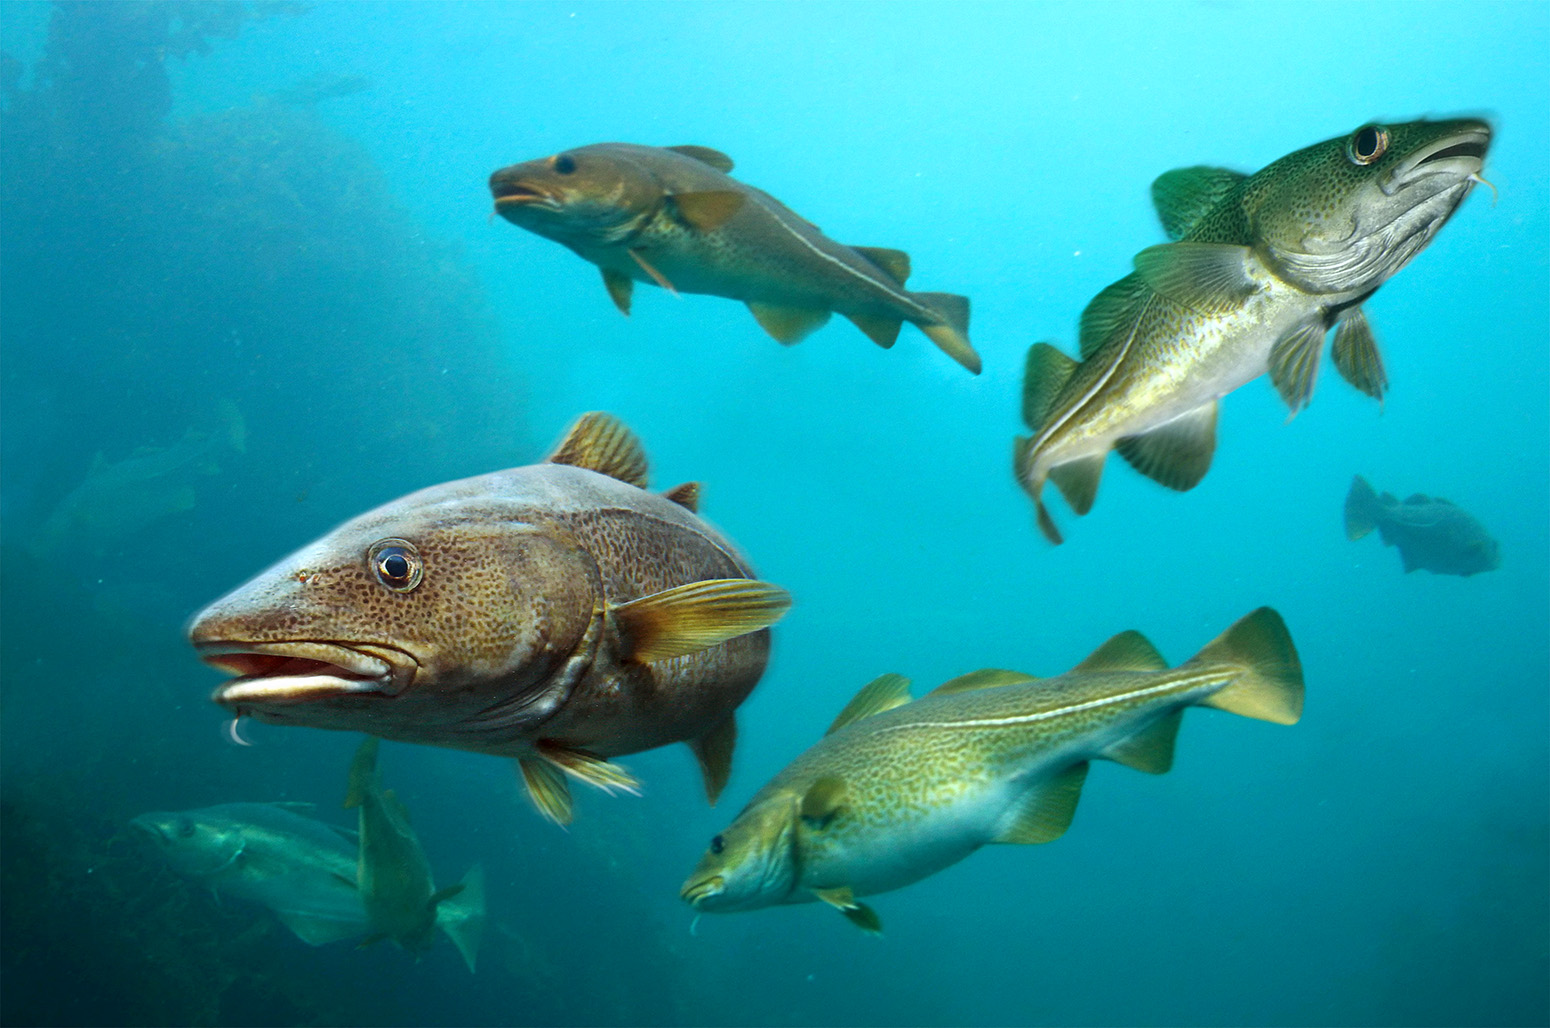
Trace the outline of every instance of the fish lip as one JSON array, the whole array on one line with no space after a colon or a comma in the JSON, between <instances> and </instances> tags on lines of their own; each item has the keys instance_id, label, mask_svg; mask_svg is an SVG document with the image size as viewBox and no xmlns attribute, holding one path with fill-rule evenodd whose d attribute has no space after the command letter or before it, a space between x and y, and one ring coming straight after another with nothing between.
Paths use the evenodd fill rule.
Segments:
<instances>
[{"instance_id":1,"label":"fish lip","mask_svg":"<svg viewBox=\"0 0 1550 1028\"><path fill-rule=\"evenodd\" d=\"M496 210L499 211L502 207L533 206L554 210L560 209L561 205L559 197L537 185L518 181L508 180L498 181L493 176L490 183Z\"/></svg>"},{"instance_id":2,"label":"fish lip","mask_svg":"<svg viewBox=\"0 0 1550 1028\"><path fill-rule=\"evenodd\" d=\"M720 875L714 875L707 878L692 880L685 883L680 892L681 898L697 909L707 900L721 894L725 885L724 877Z\"/></svg>"},{"instance_id":3,"label":"fish lip","mask_svg":"<svg viewBox=\"0 0 1550 1028\"><path fill-rule=\"evenodd\" d=\"M344 695L398 696L410 685L419 664L405 651L383 645L299 640L259 642L216 640L195 643L200 658L214 667L238 674L215 688L211 700L228 708L293 706Z\"/></svg>"},{"instance_id":4,"label":"fish lip","mask_svg":"<svg viewBox=\"0 0 1550 1028\"><path fill-rule=\"evenodd\" d=\"M1482 124L1468 127L1440 138L1413 154L1397 165L1381 185L1382 191L1390 196L1421 179L1437 175L1448 175L1462 180L1481 171L1491 138L1490 128Z\"/></svg>"}]
</instances>

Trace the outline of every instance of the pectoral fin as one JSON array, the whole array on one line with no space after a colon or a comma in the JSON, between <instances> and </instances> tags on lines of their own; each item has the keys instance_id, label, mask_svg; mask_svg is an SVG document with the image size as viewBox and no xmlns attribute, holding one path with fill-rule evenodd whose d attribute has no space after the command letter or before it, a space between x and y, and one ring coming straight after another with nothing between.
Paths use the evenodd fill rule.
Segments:
<instances>
[{"instance_id":1,"label":"pectoral fin","mask_svg":"<svg viewBox=\"0 0 1550 1028\"><path fill-rule=\"evenodd\" d=\"M725 174L732 172L734 165L732 159L722 152L706 147L695 145L678 145L664 148L699 161Z\"/></svg>"},{"instance_id":2,"label":"pectoral fin","mask_svg":"<svg viewBox=\"0 0 1550 1028\"><path fill-rule=\"evenodd\" d=\"M1367 395L1382 402L1388 383L1382 359L1369 323L1361 307L1345 312L1337 327L1330 355L1336 368L1345 380Z\"/></svg>"},{"instance_id":3,"label":"pectoral fin","mask_svg":"<svg viewBox=\"0 0 1550 1028\"><path fill-rule=\"evenodd\" d=\"M620 420L602 412L589 412L579 417L553 452L546 459L547 463L562 464L588 469L643 489L647 486L647 459L639 440Z\"/></svg>"},{"instance_id":4,"label":"pectoral fin","mask_svg":"<svg viewBox=\"0 0 1550 1028\"><path fill-rule=\"evenodd\" d=\"M1108 747L1101 755L1105 758L1146 773L1161 774L1170 770L1173 762L1176 739L1182 720L1183 712L1182 708L1166 714L1144 729Z\"/></svg>"},{"instance_id":5,"label":"pectoral fin","mask_svg":"<svg viewBox=\"0 0 1550 1028\"><path fill-rule=\"evenodd\" d=\"M746 200L742 193L732 190L711 190L707 191L675 193L671 199L681 219L689 226L702 233L713 232L738 212Z\"/></svg>"},{"instance_id":6,"label":"pectoral fin","mask_svg":"<svg viewBox=\"0 0 1550 1028\"><path fill-rule=\"evenodd\" d=\"M1094 502L1107 453L1099 453L1055 466L1049 471L1049 478L1056 486L1076 514L1083 515L1089 512Z\"/></svg>"},{"instance_id":7,"label":"pectoral fin","mask_svg":"<svg viewBox=\"0 0 1550 1028\"><path fill-rule=\"evenodd\" d=\"M750 300L747 305L759 324L769 335L784 345L795 345L812 332L826 324L831 315L831 311L818 309L787 307Z\"/></svg>"},{"instance_id":8,"label":"pectoral fin","mask_svg":"<svg viewBox=\"0 0 1550 1028\"><path fill-rule=\"evenodd\" d=\"M843 779L833 776L826 776L819 779L811 785L803 796L800 805L800 817L812 827L820 828L826 825L844 804L847 793L847 788Z\"/></svg>"},{"instance_id":9,"label":"pectoral fin","mask_svg":"<svg viewBox=\"0 0 1550 1028\"><path fill-rule=\"evenodd\" d=\"M839 714L826 731L827 735L865 717L901 706L910 702L910 680L899 674L889 673L881 676L864 686Z\"/></svg>"},{"instance_id":10,"label":"pectoral fin","mask_svg":"<svg viewBox=\"0 0 1550 1028\"><path fill-rule=\"evenodd\" d=\"M870 934L881 934L881 920L869 906L855 899L850 887L842 887L832 889L812 890L815 896L841 913L854 924Z\"/></svg>"},{"instance_id":11,"label":"pectoral fin","mask_svg":"<svg viewBox=\"0 0 1550 1028\"><path fill-rule=\"evenodd\" d=\"M926 695L940 696L1037 681L1036 677L1021 672L998 669L983 669L948 680Z\"/></svg>"},{"instance_id":12,"label":"pectoral fin","mask_svg":"<svg viewBox=\"0 0 1550 1028\"><path fill-rule=\"evenodd\" d=\"M1089 767L1088 762L1083 761L1030 788L1004 817L995 841L1010 844L1041 844L1059 838L1070 826Z\"/></svg>"},{"instance_id":13,"label":"pectoral fin","mask_svg":"<svg viewBox=\"0 0 1550 1028\"><path fill-rule=\"evenodd\" d=\"M1259 288L1249 272L1250 251L1247 247L1216 243L1176 242L1147 248L1136 255L1134 265L1142 280L1158 294L1182 306L1206 315L1218 315L1234 310Z\"/></svg>"},{"instance_id":14,"label":"pectoral fin","mask_svg":"<svg viewBox=\"0 0 1550 1028\"><path fill-rule=\"evenodd\" d=\"M735 715L728 715L725 719L697 738L689 740L688 744L695 756L700 767L709 804L714 805L727 782L730 774L737 733Z\"/></svg>"},{"instance_id":15,"label":"pectoral fin","mask_svg":"<svg viewBox=\"0 0 1550 1028\"><path fill-rule=\"evenodd\" d=\"M611 268L602 268L601 272L606 289L616 306L624 315L629 316L634 283L633 279Z\"/></svg>"},{"instance_id":16,"label":"pectoral fin","mask_svg":"<svg viewBox=\"0 0 1550 1028\"><path fill-rule=\"evenodd\" d=\"M1290 416L1294 416L1308 403L1315 385L1322 347L1327 330L1321 320L1311 320L1300 325L1288 333L1272 347L1268 362L1268 369L1273 384L1290 410Z\"/></svg>"},{"instance_id":17,"label":"pectoral fin","mask_svg":"<svg viewBox=\"0 0 1550 1028\"><path fill-rule=\"evenodd\" d=\"M768 627L783 616L790 606L791 598L785 590L770 583L747 579L716 579L687 584L633 600L611 610L621 633L621 652L627 658L644 663L665 660L694 653L742 635Z\"/></svg>"},{"instance_id":18,"label":"pectoral fin","mask_svg":"<svg viewBox=\"0 0 1550 1028\"><path fill-rule=\"evenodd\" d=\"M1125 460L1141 473L1171 489L1186 491L1195 487L1209 470L1214 453L1219 401L1212 400L1144 434L1122 438L1116 442L1115 448Z\"/></svg>"}]
</instances>

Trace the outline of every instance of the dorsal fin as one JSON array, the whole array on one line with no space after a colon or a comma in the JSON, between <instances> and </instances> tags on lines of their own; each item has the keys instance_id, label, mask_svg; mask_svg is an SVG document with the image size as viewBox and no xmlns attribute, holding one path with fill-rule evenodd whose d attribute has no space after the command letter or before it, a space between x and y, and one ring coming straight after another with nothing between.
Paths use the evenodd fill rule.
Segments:
<instances>
[{"instance_id":1,"label":"dorsal fin","mask_svg":"<svg viewBox=\"0 0 1550 1028\"><path fill-rule=\"evenodd\" d=\"M683 507L693 513L698 513L700 483L691 481L683 483L678 486L664 492L663 497Z\"/></svg>"},{"instance_id":2,"label":"dorsal fin","mask_svg":"<svg viewBox=\"0 0 1550 1028\"><path fill-rule=\"evenodd\" d=\"M1415 493L1406 498L1403 502L1407 505L1421 505L1433 502L1432 498L1425 494Z\"/></svg>"},{"instance_id":3,"label":"dorsal fin","mask_svg":"<svg viewBox=\"0 0 1550 1028\"><path fill-rule=\"evenodd\" d=\"M1240 183L1247 177L1243 173L1217 167L1196 166L1171 170L1158 177L1151 186L1153 201L1164 230L1172 240L1179 240L1192 229Z\"/></svg>"},{"instance_id":4,"label":"dorsal fin","mask_svg":"<svg viewBox=\"0 0 1550 1028\"><path fill-rule=\"evenodd\" d=\"M865 717L904 705L910 701L909 689L910 680L898 674L890 673L881 676L864 686L840 713L826 731L825 735L831 734L848 725Z\"/></svg>"},{"instance_id":5,"label":"dorsal fin","mask_svg":"<svg viewBox=\"0 0 1550 1028\"><path fill-rule=\"evenodd\" d=\"M854 246L850 248L862 255L885 272L901 287L905 284L911 273L911 260L907 252L895 249L876 247Z\"/></svg>"},{"instance_id":6,"label":"dorsal fin","mask_svg":"<svg viewBox=\"0 0 1550 1028\"><path fill-rule=\"evenodd\" d=\"M949 680L926 695L933 696L940 696L1037 681L1036 677L1020 672L1001 669L982 669Z\"/></svg>"},{"instance_id":7,"label":"dorsal fin","mask_svg":"<svg viewBox=\"0 0 1550 1028\"><path fill-rule=\"evenodd\" d=\"M579 417L555 449L546 459L547 463L570 465L600 473L639 488L647 487L647 459L638 438L618 419L604 412L588 412Z\"/></svg>"},{"instance_id":8,"label":"dorsal fin","mask_svg":"<svg viewBox=\"0 0 1550 1028\"><path fill-rule=\"evenodd\" d=\"M1023 422L1036 433L1043 427L1051 408L1079 364L1047 342L1040 342L1031 346L1026 357L1022 401Z\"/></svg>"},{"instance_id":9,"label":"dorsal fin","mask_svg":"<svg viewBox=\"0 0 1550 1028\"><path fill-rule=\"evenodd\" d=\"M1107 287L1091 300L1081 315L1079 333L1079 355L1084 361L1118 332L1131 330L1150 294L1148 287L1137 275L1128 275Z\"/></svg>"},{"instance_id":10,"label":"dorsal fin","mask_svg":"<svg viewBox=\"0 0 1550 1028\"><path fill-rule=\"evenodd\" d=\"M664 148L699 161L723 173L729 173L733 170L734 164L733 160L724 153L711 148L695 145L677 145Z\"/></svg>"},{"instance_id":11,"label":"dorsal fin","mask_svg":"<svg viewBox=\"0 0 1550 1028\"><path fill-rule=\"evenodd\" d=\"M1072 670L1077 671L1155 671L1166 670L1170 665L1141 633L1131 630L1116 635L1102 645Z\"/></svg>"}]
</instances>

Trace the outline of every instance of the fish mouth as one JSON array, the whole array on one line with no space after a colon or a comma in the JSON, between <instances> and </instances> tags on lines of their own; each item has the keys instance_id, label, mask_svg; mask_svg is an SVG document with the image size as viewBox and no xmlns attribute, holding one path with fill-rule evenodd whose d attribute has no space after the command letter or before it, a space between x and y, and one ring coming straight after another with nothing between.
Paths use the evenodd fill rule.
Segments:
<instances>
[{"instance_id":1,"label":"fish mouth","mask_svg":"<svg viewBox=\"0 0 1550 1028\"><path fill-rule=\"evenodd\" d=\"M520 180L502 178L499 173L491 177L490 186L496 210L512 207L534 206L554 210L560 209L561 203L558 196L542 188Z\"/></svg>"},{"instance_id":2,"label":"fish mouth","mask_svg":"<svg viewBox=\"0 0 1550 1028\"><path fill-rule=\"evenodd\" d=\"M289 641L260 643L215 641L196 644L200 658L212 666L237 676L216 687L212 700L241 714L248 707L274 708L299 705L345 696L397 696L407 689L418 666L411 656L403 651L379 645L307 641Z\"/></svg>"},{"instance_id":3,"label":"fish mouth","mask_svg":"<svg viewBox=\"0 0 1550 1028\"><path fill-rule=\"evenodd\" d=\"M683 886L680 894L682 899L697 908L705 901L721 894L724 888L724 878L720 875L714 875L703 879L692 879Z\"/></svg>"},{"instance_id":4,"label":"fish mouth","mask_svg":"<svg viewBox=\"0 0 1550 1028\"><path fill-rule=\"evenodd\" d=\"M1491 138L1489 126L1478 123L1437 139L1397 165L1382 187L1384 194L1390 195L1424 178L1443 175L1458 179L1468 179L1481 171Z\"/></svg>"}]
</instances>

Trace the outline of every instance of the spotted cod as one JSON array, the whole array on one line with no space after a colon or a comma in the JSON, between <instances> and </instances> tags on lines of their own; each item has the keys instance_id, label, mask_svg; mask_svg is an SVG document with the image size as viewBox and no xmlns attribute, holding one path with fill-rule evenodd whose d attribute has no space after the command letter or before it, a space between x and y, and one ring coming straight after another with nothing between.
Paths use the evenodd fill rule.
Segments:
<instances>
[{"instance_id":1,"label":"spotted cod","mask_svg":"<svg viewBox=\"0 0 1550 1028\"><path fill-rule=\"evenodd\" d=\"M267 570L194 617L189 638L205 661L237 676L216 688L213 699L236 715L273 723L362 732L379 737L517 758L530 795L544 816L564 825L573 815L566 774L607 790L636 791L637 780L607 759L686 740L698 759L712 803L728 779L736 734L734 712L761 677L769 653L769 627L791 602L784 589L758 580L733 545L696 515L698 486L691 482L660 495L646 491L648 463L636 437L610 415L582 415L546 462L435 486L362 514Z\"/></svg>"},{"instance_id":2,"label":"spotted cod","mask_svg":"<svg viewBox=\"0 0 1550 1028\"><path fill-rule=\"evenodd\" d=\"M496 212L514 224L559 243L600 268L607 291L620 311L629 315L634 282L648 282L675 293L709 294L744 301L765 331L782 344L795 344L840 312L882 348L892 347L904 321L915 325L955 361L977 375L982 362L968 341L969 301L959 294L907 292L912 261L902 250L841 245L767 193L729 177L734 162L722 152L699 146L658 147L600 142L498 170L489 178Z\"/></svg>"},{"instance_id":3,"label":"spotted cod","mask_svg":"<svg viewBox=\"0 0 1550 1028\"><path fill-rule=\"evenodd\" d=\"M840 714L822 739L771 780L723 833L716 836L680 893L698 912L734 912L781 904L824 901L866 931L880 931L880 918L858 897L898 889L952 865L988 843L1049 843L1068 830L1091 759L1109 759L1152 774L1169 771L1183 710L1200 705L1280 724L1295 724L1302 710L1303 682L1299 658L1279 614L1262 607L1239 621L1190 660L1173 670L1143 636L1133 630L1116 636L1066 674L1047 679L991 668L953 679L912 703L906 679L890 673L868 684Z\"/></svg>"},{"instance_id":4,"label":"spotted cod","mask_svg":"<svg viewBox=\"0 0 1550 1028\"><path fill-rule=\"evenodd\" d=\"M1266 372L1294 415L1311 397L1326 333L1335 329L1331 357L1340 374L1361 391L1381 401L1389 381L1362 304L1426 246L1478 181L1492 133L1487 122L1466 119L1368 126L1288 155L1252 175L1209 166L1170 170L1153 182L1152 196L1170 242L1138 253L1134 272L1098 293L1080 318L1080 363L1046 343L1035 344L1027 355L1022 415L1033 435L1015 441L1013 471L1035 504L1039 528L1053 544L1063 541L1041 498L1044 484L1052 480L1078 516L1090 511L1109 450L1114 449L1141 473L1174 490L1189 491L1207 474L1214 453L1219 398Z\"/></svg>"}]
</instances>

